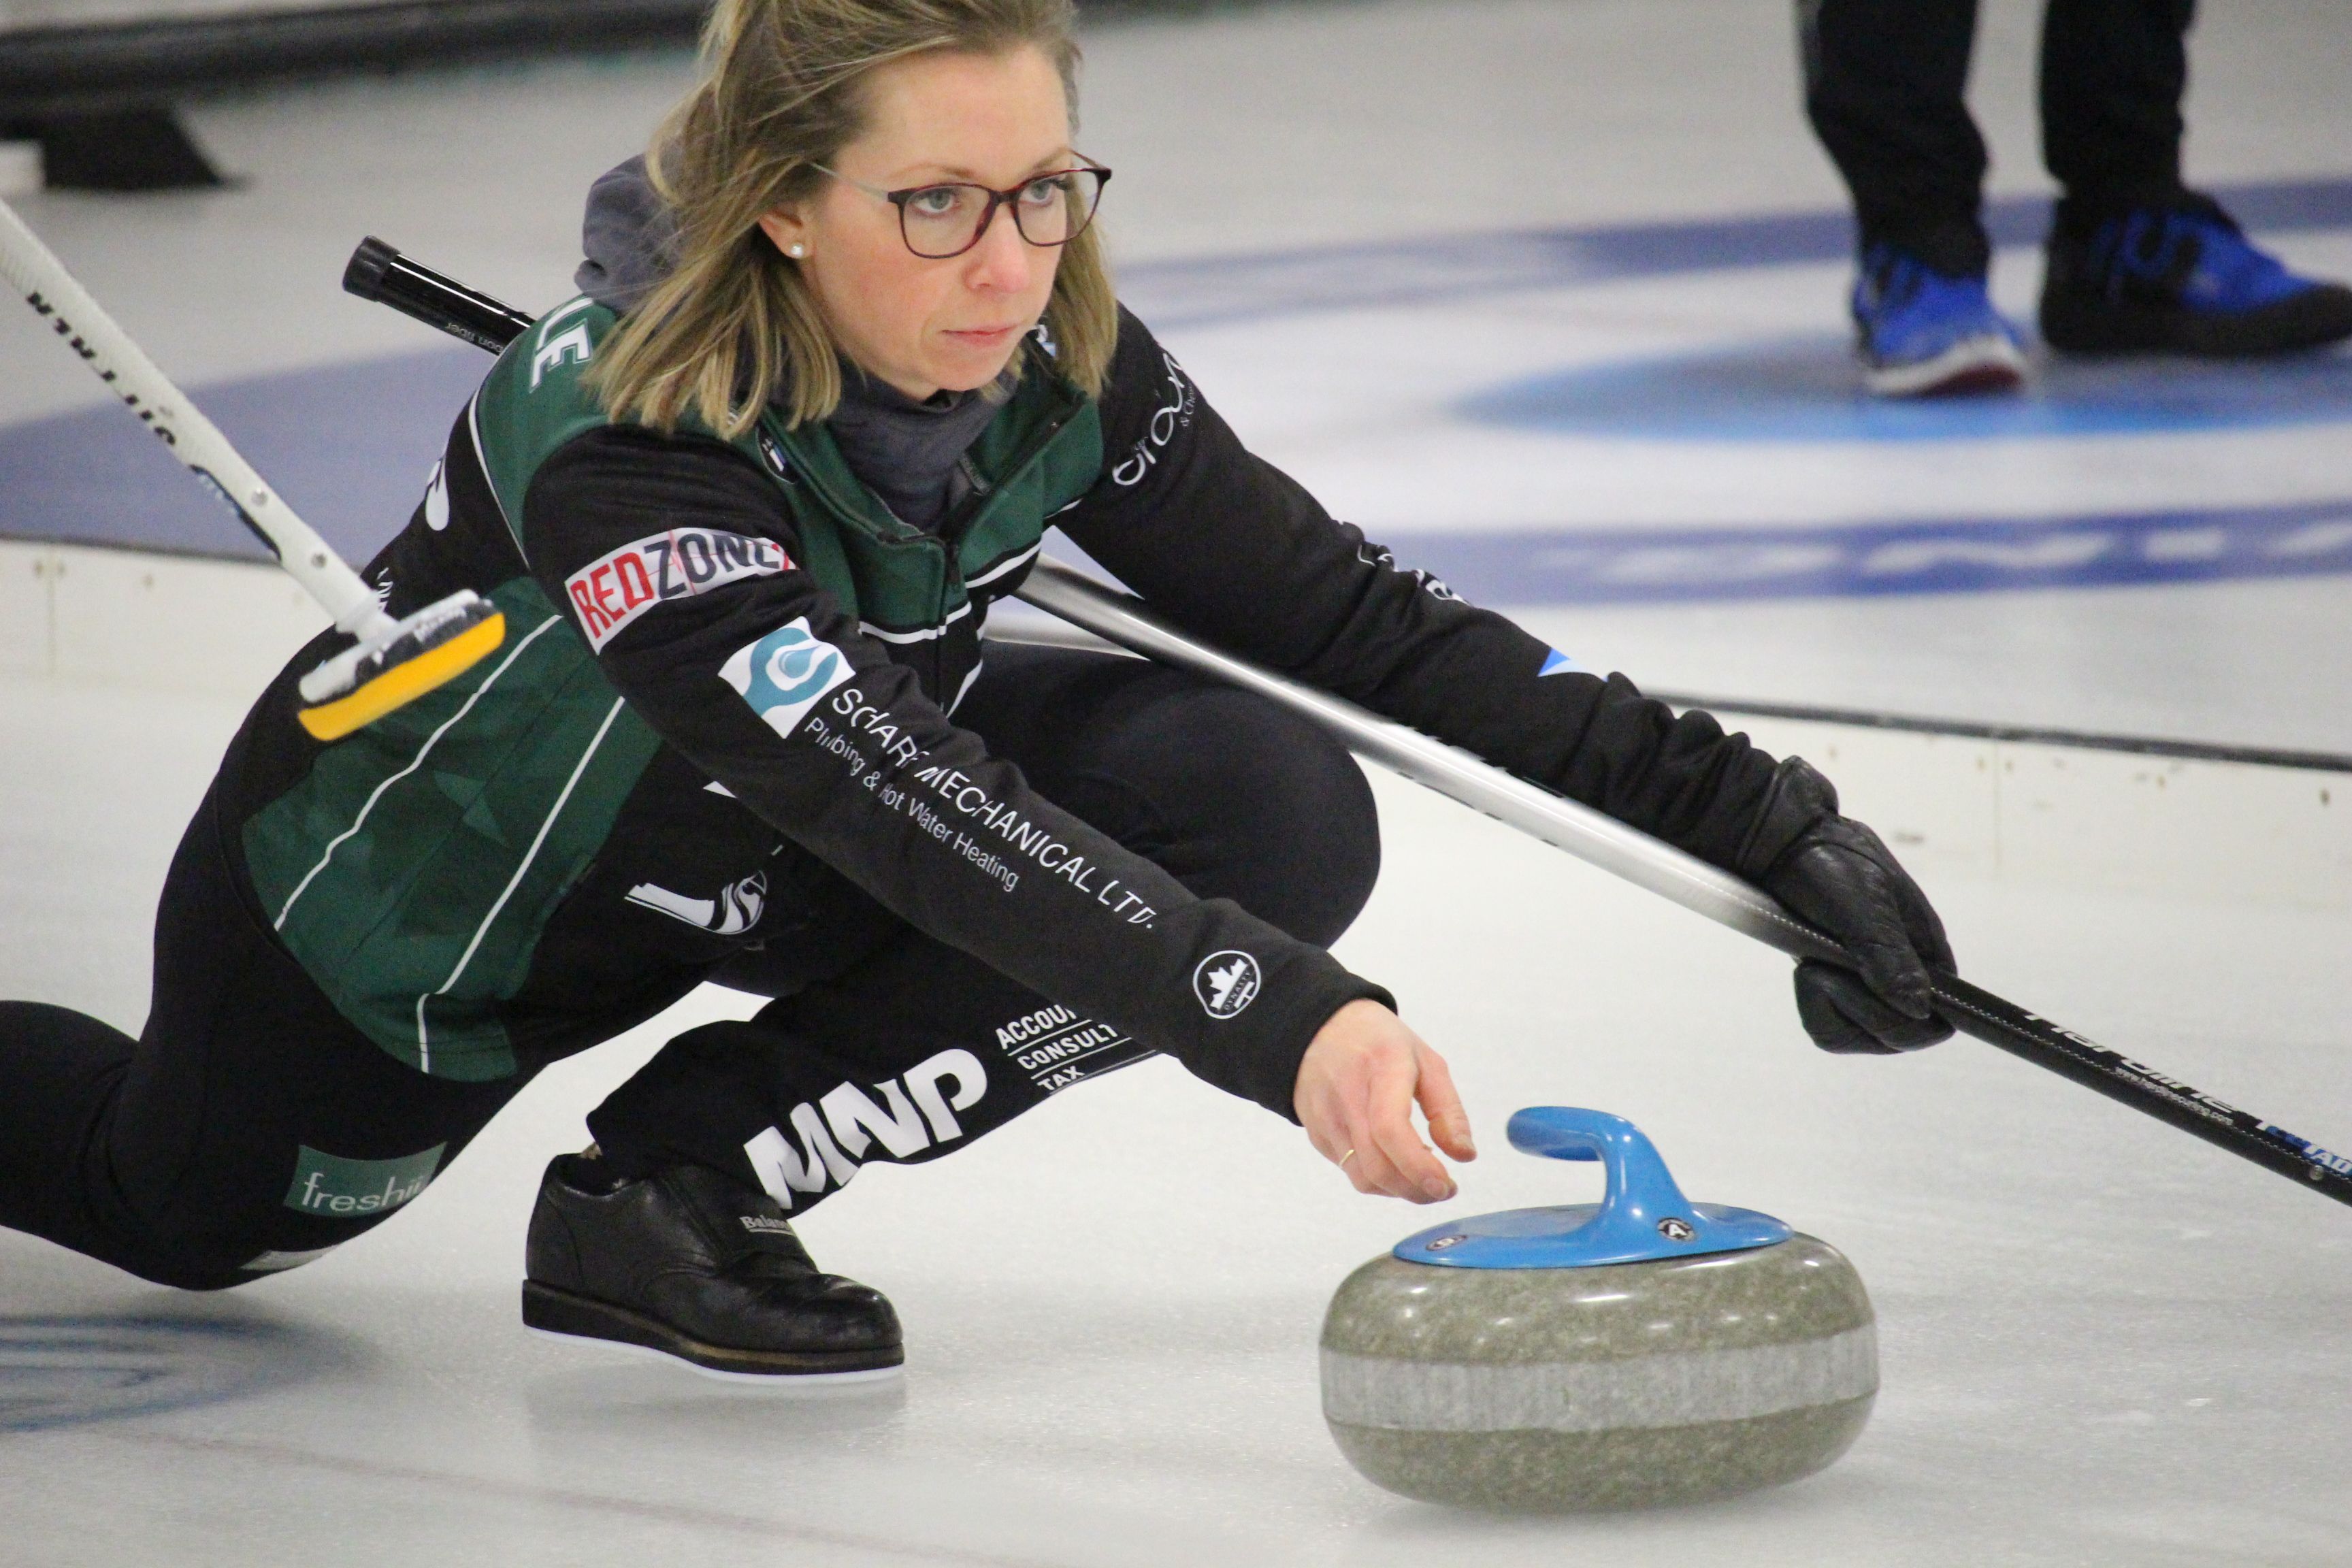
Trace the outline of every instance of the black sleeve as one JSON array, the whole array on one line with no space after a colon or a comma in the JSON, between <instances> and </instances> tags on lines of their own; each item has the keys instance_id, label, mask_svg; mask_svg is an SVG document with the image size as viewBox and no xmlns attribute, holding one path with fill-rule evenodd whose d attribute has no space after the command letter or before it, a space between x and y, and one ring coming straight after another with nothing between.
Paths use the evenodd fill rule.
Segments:
<instances>
[{"instance_id":1,"label":"black sleeve","mask_svg":"<svg viewBox=\"0 0 2352 1568\"><path fill-rule=\"evenodd\" d=\"M783 497L748 458L717 441L608 427L574 438L539 468L523 506L526 554L543 589L568 608L607 679L662 737L748 805L923 931L976 956L1048 998L1107 1019L1215 1084L1288 1116L1298 1061L1317 1029L1346 1001L1387 994L1225 900L1198 900L1165 872L1034 793L1017 769L956 726L792 557L798 548ZM1249 955L1243 1005L1235 1006L1234 954Z\"/></svg>"},{"instance_id":2,"label":"black sleeve","mask_svg":"<svg viewBox=\"0 0 2352 1568\"><path fill-rule=\"evenodd\" d=\"M1626 678L1561 669L1551 649L1500 616L1468 605L1429 574L1404 569L1353 526L1334 521L1297 482L1247 451L1139 320L1123 310L1117 354L1103 404L1106 472L1092 492L1055 520L1076 542L1173 623L1210 641L1444 740L1724 867L1755 875L1786 846L1782 822L1758 833L1776 761L1699 711L1680 714L1643 696Z\"/></svg>"}]
</instances>

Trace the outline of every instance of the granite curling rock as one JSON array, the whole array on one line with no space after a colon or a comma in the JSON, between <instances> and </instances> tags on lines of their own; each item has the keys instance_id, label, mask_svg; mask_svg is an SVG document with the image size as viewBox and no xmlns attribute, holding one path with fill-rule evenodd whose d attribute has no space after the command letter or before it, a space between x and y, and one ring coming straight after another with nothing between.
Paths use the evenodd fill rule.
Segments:
<instances>
[{"instance_id":1,"label":"granite curling rock","mask_svg":"<svg viewBox=\"0 0 2352 1568\"><path fill-rule=\"evenodd\" d=\"M1412 1499L1473 1507L1544 1510L1624 1508L1698 1501L1795 1479L1825 1468L1848 1448L1865 1425L1878 1384L1874 1313L1858 1274L1837 1250L1763 1214L1686 1201L1649 1141L1628 1121L1588 1109L1523 1109L1507 1126L1511 1144L1532 1154L1604 1163L1608 1188L1602 1203L1488 1214L1425 1229L1353 1272L1335 1296L1321 1334L1322 1395L1327 1423L1344 1455L1370 1480Z\"/></svg>"}]
</instances>

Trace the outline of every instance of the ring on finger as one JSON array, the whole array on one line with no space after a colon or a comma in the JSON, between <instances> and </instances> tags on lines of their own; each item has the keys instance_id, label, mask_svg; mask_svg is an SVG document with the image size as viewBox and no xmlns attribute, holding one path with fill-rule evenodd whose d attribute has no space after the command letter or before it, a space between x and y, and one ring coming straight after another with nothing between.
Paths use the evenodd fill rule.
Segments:
<instances>
[{"instance_id":1,"label":"ring on finger","mask_svg":"<svg viewBox=\"0 0 2352 1568\"><path fill-rule=\"evenodd\" d=\"M1355 1156L1357 1151L1350 1146L1336 1163L1342 1168Z\"/></svg>"}]
</instances>

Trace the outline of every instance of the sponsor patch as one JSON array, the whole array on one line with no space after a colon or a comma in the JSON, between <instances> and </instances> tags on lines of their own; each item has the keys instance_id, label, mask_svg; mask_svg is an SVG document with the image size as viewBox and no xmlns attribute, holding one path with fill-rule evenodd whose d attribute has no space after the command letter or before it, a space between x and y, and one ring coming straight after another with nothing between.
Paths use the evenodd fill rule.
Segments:
<instances>
[{"instance_id":1,"label":"sponsor patch","mask_svg":"<svg viewBox=\"0 0 2352 1568\"><path fill-rule=\"evenodd\" d=\"M1410 578L1433 597L1443 601L1458 602L1461 596L1444 582L1429 571L1401 565L1391 551L1366 541L1358 547L1357 557L1362 563L1397 572Z\"/></svg>"},{"instance_id":2,"label":"sponsor patch","mask_svg":"<svg viewBox=\"0 0 2352 1568\"><path fill-rule=\"evenodd\" d=\"M780 736L790 736L825 694L852 677L853 669L842 650L814 637L805 617L799 617L731 655L719 674Z\"/></svg>"},{"instance_id":3,"label":"sponsor patch","mask_svg":"<svg viewBox=\"0 0 2352 1568\"><path fill-rule=\"evenodd\" d=\"M436 1174L446 1144L438 1144L415 1154L386 1160L360 1160L333 1155L304 1146L299 1147L297 1169L282 1203L300 1212L331 1218L358 1219L380 1215L408 1203L424 1191Z\"/></svg>"},{"instance_id":4,"label":"sponsor patch","mask_svg":"<svg viewBox=\"0 0 2352 1568\"><path fill-rule=\"evenodd\" d=\"M574 573L566 581L567 594L579 626L595 651L656 604L694 595L751 577L777 574L793 568L793 563L776 542L711 530L682 529L642 539L614 550Z\"/></svg>"},{"instance_id":5,"label":"sponsor patch","mask_svg":"<svg viewBox=\"0 0 2352 1568\"><path fill-rule=\"evenodd\" d=\"M587 323L579 321L559 334L554 331L558 322L591 307L593 300L583 295L549 313L540 323L537 334L537 349L530 364L530 391L539 390L546 374L568 363L584 366L593 357L594 346Z\"/></svg>"},{"instance_id":6,"label":"sponsor patch","mask_svg":"<svg viewBox=\"0 0 2352 1568\"><path fill-rule=\"evenodd\" d=\"M877 1141L886 1158L903 1161L966 1136L954 1113L976 1106L988 1091L988 1072L977 1057L959 1047L926 1058L898 1077L872 1086L879 1103L856 1082L843 1082L817 1100L800 1102L782 1121L762 1131L742 1146L761 1187L787 1212L795 1206L795 1194L813 1194L849 1184ZM761 1219L757 1228L783 1227L782 1222ZM742 1217L746 1228L755 1228L753 1217Z\"/></svg>"},{"instance_id":7,"label":"sponsor patch","mask_svg":"<svg viewBox=\"0 0 2352 1568\"><path fill-rule=\"evenodd\" d=\"M1113 1024L1083 1016L1066 1006L1055 1005L1037 1010L1000 1026L995 1032L999 1047L1047 1093L1055 1093L1079 1081L1128 1066L1153 1054Z\"/></svg>"},{"instance_id":8,"label":"sponsor patch","mask_svg":"<svg viewBox=\"0 0 2352 1568\"><path fill-rule=\"evenodd\" d=\"M1135 443L1129 456L1111 468L1110 477L1121 488L1134 488L1150 474L1178 433L1191 424L1197 400L1193 388L1176 360L1163 350L1162 357L1167 377L1161 404L1157 407L1142 436Z\"/></svg>"},{"instance_id":9,"label":"sponsor patch","mask_svg":"<svg viewBox=\"0 0 2352 1568\"><path fill-rule=\"evenodd\" d=\"M719 935L739 935L757 925L764 910L768 889L765 872L757 872L720 889L716 899L696 899L651 883L637 883L625 896L626 900Z\"/></svg>"},{"instance_id":10,"label":"sponsor patch","mask_svg":"<svg viewBox=\"0 0 2352 1568\"><path fill-rule=\"evenodd\" d=\"M797 484L788 456L776 437L763 426L758 431L757 445L763 460L772 474L786 484Z\"/></svg>"},{"instance_id":11,"label":"sponsor patch","mask_svg":"<svg viewBox=\"0 0 2352 1568\"><path fill-rule=\"evenodd\" d=\"M1249 1005L1262 986L1262 973L1254 956L1237 950L1223 950L1207 956L1196 968L1192 981L1198 1000L1213 1019L1223 1020L1236 1016Z\"/></svg>"}]
</instances>

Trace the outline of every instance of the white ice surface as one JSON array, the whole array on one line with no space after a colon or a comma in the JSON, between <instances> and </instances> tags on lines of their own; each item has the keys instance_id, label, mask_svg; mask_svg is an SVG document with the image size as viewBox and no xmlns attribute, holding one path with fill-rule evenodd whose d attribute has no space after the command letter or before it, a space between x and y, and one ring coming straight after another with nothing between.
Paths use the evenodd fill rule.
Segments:
<instances>
[{"instance_id":1,"label":"white ice surface","mask_svg":"<svg viewBox=\"0 0 2352 1568\"><path fill-rule=\"evenodd\" d=\"M1595 668L1623 669L1655 689L1889 710L1996 722L2352 753L2352 595L2341 577L2186 585L2160 584L2095 590L1647 607L1591 606L1520 609L1517 620Z\"/></svg>"},{"instance_id":2,"label":"white ice surface","mask_svg":"<svg viewBox=\"0 0 2352 1568\"><path fill-rule=\"evenodd\" d=\"M1127 263L1511 228L1830 208L1840 191L1801 120L1788 9L1777 0L1376 0L1358 6L1279 6L1202 22L1121 23L1091 32L1083 144L1119 170L1105 226ZM1169 339L1244 438L1378 537L1463 527L1734 525L2277 503L2341 496L2347 475L2340 426L1999 443L1666 443L1521 434L1446 417L1445 398L1530 369L1842 328L1843 268L1819 265L1619 282L1414 310L1310 315L1253 329L1180 328ZM336 288L352 244L372 231L494 294L537 306L569 290L582 191L593 174L639 147L689 69L678 53L345 83L198 105L190 123L240 185L226 192L128 198L52 192L23 202L26 216L184 385L431 347L431 332ZM2352 618L2334 581L1538 613L1528 618L1581 659L1666 689L2291 747L2352 749ZM2352 44L2352 9L2254 0L2208 10L2193 37L2189 170L2206 183L2340 174L2352 161L2352 102L2336 79ZM1995 194L2042 191L2032 104L2033 4L1987 4L1971 93L1992 149ZM97 402L104 393L21 311L0 313L0 424ZM2352 276L2352 237L2336 230L2274 241L2298 266ZM2021 315L2040 275L2030 251L2000 257L1995 292Z\"/></svg>"},{"instance_id":3,"label":"white ice surface","mask_svg":"<svg viewBox=\"0 0 2352 1568\"><path fill-rule=\"evenodd\" d=\"M871 1172L803 1226L821 1261L887 1289L910 1326L902 1391L792 1401L523 1334L514 1312L523 1225L541 1163L582 1139L581 1114L684 1019L738 1000L716 994L545 1076L406 1215L327 1260L220 1298L174 1296L18 1236L0 1233L0 1332L37 1318L205 1320L275 1331L276 1381L177 1412L0 1436L0 1563L2351 1563L2352 1218L2305 1192L1969 1041L1895 1062L1822 1058L1794 1026L1780 962L1429 796L1383 785L1388 866L1371 910L1342 947L1454 1061L1487 1150L1450 1213L1591 1197L1594 1177L1502 1148L1500 1124L1520 1104L1595 1104L1651 1131L1694 1197L1771 1210L1852 1254L1880 1306L1886 1389L1854 1453L1803 1485L1701 1510L1583 1521L1492 1521L1399 1501L1355 1478L1321 1431L1313 1377L1318 1314L1346 1271L1435 1215L1354 1196L1279 1122L1154 1063L1083 1089L945 1163ZM1800 119L1782 0L1402 0L1097 30L1084 144L1119 169L1114 241L1130 261L1502 227L1826 208L1838 190ZM350 245L371 230L491 290L533 304L566 289L585 180L639 144L685 71L677 57L355 84L202 107L193 123L243 187L205 196L31 198L26 213L163 363L188 383L413 349L426 333L334 291ZM1819 604L1530 611L1522 618L1560 646L1655 685L2292 745L2352 748L2352 661L2341 579ZM1968 972L1981 984L2322 1141L2352 1139L2344 917L1934 879ZM149 921L165 859L244 704L223 696L0 679L0 994L67 1004L134 1029L145 1012ZM2297 0L2210 6L2195 39L2190 172L2210 181L2343 174L2352 151L2346 11ZM1524 470L1529 523L1828 515L1913 516L1950 476L1870 454L1832 477L1763 452L1644 486L1640 453L1585 452L1591 492ZM1457 430L1348 423L1309 328L1278 356L1205 331L1178 345L1248 438L1380 523L1428 513L1440 486L1366 485L1344 458L1404 442L1457 467L1473 455ZM2212 505L2328 494L2335 448L2260 437L2063 464L2027 452L2003 468L2015 508L2127 504L2176 480ZM1542 303L1547 353L1838 325L1840 269L1814 267L1719 292L1642 281ZM2001 192L2034 190L2031 5L1989 3L1975 84ZM20 313L0 315L0 422L34 417L101 395ZM1423 323L1388 334L1387 387L1457 371ZM2341 237L2315 236L2288 253L2346 270ZM2003 300L2031 295L2032 258L2003 257Z\"/></svg>"},{"instance_id":4,"label":"white ice surface","mask_svg":"<svg viewBox=\"0 0 2352 1568\"><path fill-rule=\"evenodd\" d=\"M1141 261L1508 228L1835 208L1843 195L1802 119L1790 9L1783 0L1367 0L1349 5L1274 5L1203 21L1118 22L1089 29L1081 143L1118 171L1105 224L1117 259ZM341 295L336 283L353 244L370 231L484 289L538 310L568 293L586 181L641 147L691 72L686 54L677 51L333 84L198 102L187 114L192 132L238 185L224 192L122 197L55 192L25 199L23 215L164 367L184 384L391 353L434 341L413 322ZM2303 0L2244 0L2208 9L2193 37L2188 172L2204 183L2339 174L2352 153L2352 97L2340 89L2352 13ZM1991 194L2045 192L2032 103L2035 0L1985 0L1970 97L1992 150ZM30 316L0 314L0 424L103 399L94 381L40 341ZM1835 284L1828 287L1822 324L1839 325Z\"/></svg>"},{"instance_id":5,"label":"white ice surface","mask_svg":"<svg viewBox=\"0 0 2352 1568\"><path fill-rule=\"evenodd\" d=\"M874 1168L802 1225L823 1263L886 1289L909 1324L903 1387L797 1401L524 1333L514 1310L523 1226L540 1164L581 1140L583 1112L680 1023L740 1001L719 992L544 1076L408 1212L323 1261L217 1298L180 1297L14 1234L0 1234L0 1327L53 1315L110 1322L161 1315L272 1328L287 1348L278 1383L187 1410L0 1436L0 1560L46 1564L771 1562L1074 1564L1554 1563L1591 1551L1618 1564L2352 1563L2352 1511L2339 1455L2352 1430L2352 1221L2324 1200L1968 1040L1900 1060L1828 1058L1803 1044L1779 959L1408 786L1381 786L1388 858L1380 891L1341 955L1397 990L1410 1018L1454 1059L1486 1151L1457 1203L1433 1213L1353 1195L1286 1125L1155 1062L1080 1089L950 1161L915 1171ZM1321 1429L1315 1382L1318 1314L1347 1270L1438 1215L1592 1198L1595 1177L1502 1146L1507 1113L1527 1103L1594 1104L1644 1125L1694 1196L1773 1211L1853 1256L1880 1310L1885 1391L1859 1447L1823 1476L1777 1492L1688 1510L1544 1522L1479 1517L1397 1500L1354 1477ZM2344 918L1956 882L1931 887L1979 982L2323 1141L2352 1128ZM134 1028L144 1006L146 915L170 847L237 714L234 702L49 683L0 685L0 862L8 868L0 994L64 1002Z\"/></svg>"}]
</instances>

